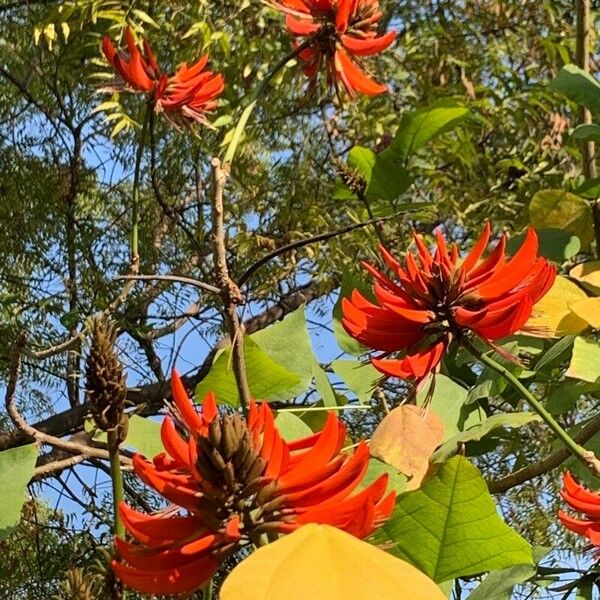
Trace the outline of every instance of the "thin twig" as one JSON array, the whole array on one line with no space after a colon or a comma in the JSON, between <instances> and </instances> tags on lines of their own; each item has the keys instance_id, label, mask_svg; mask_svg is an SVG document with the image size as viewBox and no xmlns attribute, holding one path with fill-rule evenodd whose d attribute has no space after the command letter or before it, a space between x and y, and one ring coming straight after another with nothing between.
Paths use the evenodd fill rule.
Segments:
<instances>
[{"instance_id":1,"label":"thin twig","mask_svg":"<svg viewBox=\"0 0 600 600\"><path fill-rule=\"evenodd\" d=\"M243 410L247 410L251 400L251 396L247 379L243 347L244 341L244 330L237 312L237 306L243 303L244 299L238 286L231 278L227 267L224 222L224 190L229 174L229 168L228 164L221 165L219 158L214 158L211 163L212 167L212 234L215 270L215 274L220 287L220 292L224 307L224 315L232 346L232 366Z\"/></svg>"},{"instance_id":2,"label":"thin twig","mask_svg":"<svg viewBox=\"0 0 600 600\"><path fill-rule=\"evenodd\" d=\"M193 278L176 275L158 275L160 274L153 275L149 274L147 275L126 275L118 276L113 279L116 281L128 281L126 280L135 281L149 281L153 280L174 282L192 286L216 294L220 294L221 290L217 287Z\"/></svg>"},{"instance_id":3,"label":"thin twig","mask_svg":"<svg viewBox=\"0 0 600 600\"><path fill-rule=\"evenodd\" d=\"M25 337L21 335L12 348L10 354L9 376L5 396L5 404L8 415L16 426L29 436L36 442L40 444L47 444L60 449L82 456L100 458L105 460L109 460L109 452L106 450L71 441L67 441L47 434L40 431L31 426L27 422L17 409L15 403L15 392L21 369L21 359L23 348L25 344ZM121 456L121 463L130 464L131 460Z\"/></svg>"},{"instance_id":4,"label":"thin twig","mask_svg":"<svg viewBox=\"0 0 600 600\"><path fill-rule=\"evenodd\" d=\"M316 235L305 239L296 241L281 247L269 253L257 261L244 272L239 279L239 286L244 285L253 274L263 266L278 256L296 249L315 243L324 241L353 231L357 229L403 216L412 211L405 210L386 216L374 218L347 226L334 231ZM420 208L416 208L413 210L420 210Z\"/></svg>"}]
</instances>

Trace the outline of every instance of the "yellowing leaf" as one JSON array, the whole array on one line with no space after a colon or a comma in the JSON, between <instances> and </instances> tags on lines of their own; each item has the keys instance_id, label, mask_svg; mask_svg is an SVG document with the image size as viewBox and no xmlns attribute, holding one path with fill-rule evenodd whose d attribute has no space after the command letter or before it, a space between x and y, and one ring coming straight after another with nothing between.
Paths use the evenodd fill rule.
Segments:
<instances>
[{"instance_id":1,"label":"yellowing leaf","mask_svg":"<svg viewBox=\"0 0 600 600\"><path fill-rule=\"evenodd\" d=\"M412 565L387 553L382 550L347 533L327 525L308 524L273 543L260 548L237 566L225 580L220 593L220 600L363 600L400 598L404 600L446 600L446 597L435 583Z\"/></svg>"},{"instance_id":2,"label":"yellowing leaf","mask_svg":"<svg viewBox=\"0 0 600 600\"><path fill-rule=\"evenodd\" d=\"M528 332L546 337L562 337L568 335L575 335L588 328L588 323L574 312L571 307L588 297L576 284L561 276L557 276L551 289L533 308L533 312L525 327Z\"/></svg>"},{"instance_id":3,"label":"yellowing leaf","mask_svg":"<svg viewBox=\"0 0 600 600\"><path fill-rule=\"evenodd\" d=\"M571 307L572 312L585 321L594 329L600 329L600 297L589 297L573 304Z\"/></svg>"},{"instance_id":4,"label":"yellowing leaf","mask_svg":"<svg viewBox=\"0 0 600 600\"><path fill-rule=\"evenodd\" d=\"M378 426L373 435L370 444L371 455L395 467L402 473L408 477L407 490L412 490L419 487L427 473L429 468L429 460L434 451L443 441L444 433L444 425L440 418L431 411L411 405L403 405L391 411Z\"/></svg>"},{"instance_id":5,"label":"yellowing leaf","mask_svg":"<svg viewBox=\"0 0 600 600\"><path fill-rule=\"evenodd\" d=\"M600 295L600 260L599 260L582 263L572 268L569 273L570 276L578 281L593 294Z\"/></svg>"}]
</instances>

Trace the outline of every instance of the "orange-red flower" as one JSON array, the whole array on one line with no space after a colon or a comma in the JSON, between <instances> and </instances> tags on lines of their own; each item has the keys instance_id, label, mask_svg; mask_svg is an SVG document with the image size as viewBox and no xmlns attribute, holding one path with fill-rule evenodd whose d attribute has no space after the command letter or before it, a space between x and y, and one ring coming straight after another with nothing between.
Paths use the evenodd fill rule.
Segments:
<instances>
[{"instance_id":1,"label":"orange-red flower","mask_svg":"<svg viewBox=\"0 0 600 600\"><path fill-rule=\"evenodd\" d=\"M489 242L490 226L487 222L480 238L462 263L455 243L449 249L440 230L436 230L437 248L432 255L418 234L414 236L416 252L408 252L403 266L384 247L380 248L382 258L395 277L390 278L365 262L364 267L375 277L374 292L376 303L371 302L356 290L342 302L343 324L347 332L367 347L384 353L372 361L375 367L388 376L419 380L437 369L444 353L450 343L469 330L488 342L503 338L521 329L531 315L533 306L551 287L555 277L555 269L546 259L539 257L537 235L530 227L523 243L510 261L505 258L506 235L502 236L498 244L485 260L481 258ZM402 358L390 359L388 355L401 351L405 353Z\"/></svg>"},{"instance_id":2,"label":"orange-red flower","mask_svg":"<svg viewBox=\"0 0 600 600\"><path fill-rule=\"evenodd\" d=\"M378 35L378 26L382 16L378 0L281 0L274 2L274 6L287 14L286 23L289 32L300 40L305 39L308 44L299 54L305 73L315 86L320 69L325 68L329 85L338 92L338 81L342 83L350 96L354 96L356 91L369 95L377 95L387 91L387 86L376 82L367 75L357 63L360 57L378 54L391 45L396 37L396 32L391 31L381 36ZM295 47L299 46L301 42L296 42Z\"/></svg>"},{"instance_id":3,"label":"orange-red flower","mask_svg":"<svg viewBox=\"0 0 600 600\"><path fill-rule=\"evenodd\" d=\"M592 492L577 483L570 473L566 472L563 478L564 488L561 492L561 496L567 503L572 508L579 512L584 513L587 518L585 520L573 518L561 510L558 514L559 519L566 528L573 532L583 536L590 540L593 545L600 547L600 494Z\"/></svg>"},{"instance_id":4,"label":"orange-red flower","mask_svg":"<svg viewBox=\"0 0 600 600\"><path fill-rule=\"evenodd\" d=\"M144 593L169 594L188 593L202 586L215 572L222 561L243 546L255 542L265 533L288 533L309 522L333 525L361 538L366 537L390 515L395 501L394 491L386 494L387 476L383 476L357 493L353 493L362 481L369 459L368 447L362 441L352 455L341 452L345 437L345 427L334 414L329 414L322 432L288 443L278 433L269 405L252 403L246 420L237 414L220 417L212 393L205 398L201 413L196 412L177 374L173 372L172 391L175 404L174 415L164 418L160 434L166 452L158 455L150 462L138 454L133 457L134 470L141 479L174 505L165 511L149 515L138 512L123 503L119 511L133 541L116 540L119 561L113 561L113 570L123 583Z\"/></svg>"},{"instance_id":5,"label":"orange-red flower","mask_svg":"<svg viewBox=\"0 0 600 600\"><path fill-rule=\"evenodd\" d=\"M217 99L224 89L224 80L221 74L217 74L205 69L208 61L208 55L204 55L193 65L188 67L186 63L182 64L172 77L161 71L154 54L147 40L142 40L143 53L138 47L131 28L127 27L124 32L127 52L117 50L109 37L103 37L102 50L108 61L121 79L110 88L120 90L125 89L133 92L147 94L152 100L155 108L158 112L163 111L170 118L178 122L180 116L190 120L208 124L205 114L215 109L217 105Z\"/></svg>"}]
</instances>

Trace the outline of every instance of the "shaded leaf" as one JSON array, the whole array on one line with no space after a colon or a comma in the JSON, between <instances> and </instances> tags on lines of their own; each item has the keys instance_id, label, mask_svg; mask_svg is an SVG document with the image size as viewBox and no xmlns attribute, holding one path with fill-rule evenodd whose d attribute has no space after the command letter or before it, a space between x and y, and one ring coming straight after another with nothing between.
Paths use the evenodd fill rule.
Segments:
<instances>
[{"instance_id":1,"label":"shaded leaf","mask_svg":"<svg viewBox=\"0 0 600 600\"><path fill-rule=\"evenodd\" d=\"M536 573L536 569L532 565L526 564L514 566L504 570L491 572L487 576L477 588L468 596L467 600L511 600L514 587L530 578Z\"/></svg>"},{"instance_id":2,"label":"shaded leaf","mask_svg":"<svg viewBox=\"0 0 600 600\"><path fill-rule=\"evenodd\" d=\"M369 363L365 363L355 360L335 360L330 364L333 370L343 381L351 392L355 394L360 403L364 403L368 401L371 396L373 391L382 377L382 374L378 371Z\"/></svg>"},{"instance_id":3,"label":"shaded leaf","mask_svg":"<svg viewBox=\"0 0 600 600\"><path fill-rule=\"evenodd\" d=\"M559 189L549 189L539 191L533 196L529 208L529 216L531 225L537 229L545 229L552 228L564 230L578 237L583 247L587 249L594 239L593 221L591 207L586 200L572 193Z\"/></svg>"},{"instance_id":4,"label":"shaded leaf","mask_svg":"<svg viewBox=\"0 0 600 600\"><path fill-rule=\"evenodd\" d=\"M387 153L406 159L419 149L426 145L430 141L442 134L452 130L464 121L469 116L469 110L464 106L451 99L442 99L426 107L404 114L393 142Z\"/></svg>"},{"instance_id":5,"label":"shaded leaf","mask_svg":"<svg viewBox=\"0 0 600 600\"><path fill-rule=\"evenodd\" d=\"M550 84L549 88L564 95L571 100L588 108L592 112L596 114L600 114L600 83L587 72L572 64L568 64L563 67L557 76Z\"/></svg>"},{"instance_id":6,"label":"shaded leaf","mask_svg":"<svg viewBox=\"0 0 600 600\"><path fill-rule=\"evenodd\" d=\"M561 229L541 229L536 231L539 241L539 254L553 261L561 263L577 254L581 248L581 243L578 237L568 232ZM519 234L510 238L507 244L507 253L514 254L522 244L524 239L524 234Z\"/></svg>"},{"instance_id":7,"label":"shaded leaf","mask_svg":"<svg viewBox=\"0 0 600 600\"><path fill-rule=\"evenodd\" d=\"M435 581L442 582L461 576L467 576L524 564L533 564L532 550L529 544L501 520L486 484L476 467L463 457L455 457L440 467L435 476L417 490L401 495L391 518L382 528L381 534L376 534L376 540L386 537L397 544L391 551L396 555L412 563Z\"/></svg>"},{"instance_id":8,"label":"shaded leaf","mask_svg":"<svg viewBox=\"0 0 600 600\"><path fill-rule=\"evenodd\" d=\"M366 487L372 483L382 475L387 473L388 477L388 482L387 489L396 491L398 493L404 492L406 488L407 480L406 476L401 473L394 467L376 458L372 457L369 460L367 470L361 482L361 487Z\"/></svg>"},{"instance_id":9,"label":"shaded leaf","mask_svg":"<svg viewBox=\"0 0 600 600\"><path fill-rule=\"evenodd\" d=\"M336 528L325 525L309 524L273 543L261 547L238 565L225 580L220 593L221 600L263 600L267 599L294 600L318 599L339 600L377 598L409 598L413 600L445 600L445 596L435 583L411 565L381 550L374 546Z\"/></svg>"},{"instance_id":10,"label":"shaded leaf","mask_svg":"<svg viewBox=\"0 0 600 600\"><path fill-rule=\"evenodd\" d=\"M438 463L444 461L449 457L455 454L458 446L467 442L478 441L493 431L498 428L517 428L532 422L541 420L537 414L530 412L516 412L514 413L503 413L491 416L480 423L456 435L445 442L433 455L431 460Z\"/></svg>"}]
</instances>

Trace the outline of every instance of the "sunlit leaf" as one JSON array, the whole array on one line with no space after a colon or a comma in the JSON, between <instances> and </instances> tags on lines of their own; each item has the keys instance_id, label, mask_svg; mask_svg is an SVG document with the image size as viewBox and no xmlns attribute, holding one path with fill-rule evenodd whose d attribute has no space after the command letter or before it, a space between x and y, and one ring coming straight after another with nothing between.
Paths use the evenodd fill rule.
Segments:
<instances>
[{"instance_id":1,"label":"sunlit leaf","mask_svg":"<svg viewBox=\"0 0 600 600\"><path fill-rule=\"evenodd\" d=\"M283 410L278 412L275 421L275 423L282 437L287 441L291 441L311 435L313 433L309 426L301 419L293 413Z\"/></svg>"},{"instance_id":2,"label":"sunlit leaf","mask_svg":"<svg viewBox=\"0 0 600 600\"><path fill-rule=\"evenodd\" d=\"M382 374L378 371L368 362L367 363L354 360L335 360L330 364L333 370L343 381L351 392L355 394L360 403L364 403L368 401L372 394L375 388L381 380Z\"/></svg>"},{"instance_id":3,"label":"sunlit leaf","mask_svg":"<svg viewBox=\"0 0 600 600\"><path fill-rule=\"evenodd\" d=\"M147 457L152 457L164 451L160 435L160 422L156 421L136 415L134 415L129 419L126 439L123 446L132 448Z\"/></svg>"},{"instance_id":4,"label":"sunlit leaf","mask_svg":"<svg viewBox=\"0 0 600 600\"><path fill-rule=\"evenodd\" d=\"M26 486L32 476L39 450L35 444L30 444L5 450L0 453L0 498L0 539L6 538L19 520L22 506L25 500Z\"/></svg>"},{"instance_id":5,"label":"sunlit leaf","mask_svg":"<svg viewBox=\"0 0 600 600\"><path fill-rule=\"evenodd\" d=\"M600 344L593 340L580 337L576 337L574 344L572 356L566 376L578 379L592 383L600 382Z\"/></svg>"},{"instance_id":6,"label":"sunlit leaf","mask_svg":"<svg viewBox=\"0 0 600 600\"><path fill-rule=\"evenodd\" d=\"M600 260L596 260L578 264L569 271L569 276L577 280L591 293L595 295L600 295Z\"/></svg>"},{"instance_id":7,"label":"sunlit leaf","mask_svg":"<svg viewBox=\"0 0 600 600\"><path fill-rule=\"evenodd\" d=\"M440 418L434 412L412 405L401 405L390 412L377 427L370 441L370 449L371 455L393 466L409 478L407 489L415 489L420 485L429 469L429 460L435 449L442 441L444 434L444 426Z\"/></svg>"},{"instance_id":8,"label":"sunlit leaf","mask_svg":"<svg viewBox=\"0 0 600 600\"><path fill-rule=\"evenodd\" d=\"M476 467L463 457L455 457L440 467L435 476L419 489L399 496L393 515L375 538L380 541L386 537L397 544L391 551L396 555L412 563L434 580L440 582L463 576L502 569L521 564L533 564L532 550L529 544L501 520L486 484Z\"/></svg>"},{"instance_id":9,"label":"sunlit leaf","mask_svg":"<svg viewBox=\"0 0 600 600\"><path fill-rule=\"evenodd\" d=\"M581 241L582 246L587 249L594 239L593 219L590 205L586 200L572 193L559 189L549 189L539 191L533 196L529 208L530 224L537 229L545 229L552 228L564 230L578 237Z\"/></svg>"},{"instance_id":10,"label":"sunlit leaf","mask_svg":"<svg viewBox=\"0 0 600 600\"><path fill-rule=\"evenodd\" d=\"M561 337L567 335L579 333L589 327L588 323L575 313L572 308L576 303L587 298L585 292L574 283L561 276L557 276L553 285L549 292L534 306L532 316L525 325L527 329L545 336Z\"/></svg>"},{"instance_id":11,"label":"sunlit leaf","mask_svg":"<svg viewBox=\"0 0 600 600\"><path fill-rule=\"evenodd\" d=\"M290 600L326 599L330 600L406 598L412 600L445 600L445 596L434 582L411 565L385 552L338 529L325 525L309 524L271 544L261 547L237 566L226 579L220 591L220 600L263 600L267 599Z\"/></svg>"}]
</instances>

